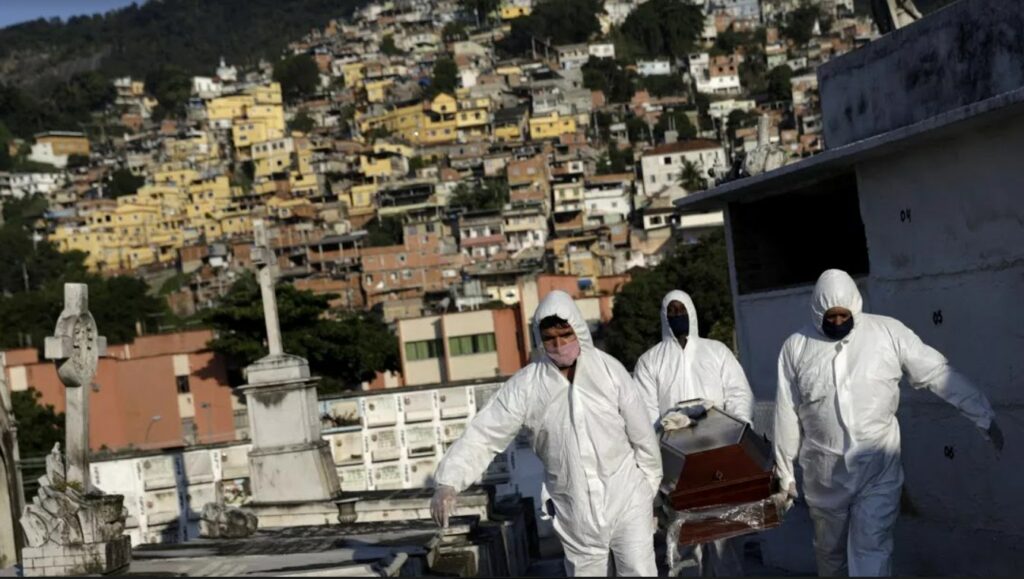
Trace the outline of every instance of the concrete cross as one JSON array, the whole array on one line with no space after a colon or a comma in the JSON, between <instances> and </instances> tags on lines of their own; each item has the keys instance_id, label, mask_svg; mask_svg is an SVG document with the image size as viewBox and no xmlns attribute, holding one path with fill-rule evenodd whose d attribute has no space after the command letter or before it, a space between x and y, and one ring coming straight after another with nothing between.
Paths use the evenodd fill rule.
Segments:
<instances>
[{"instance_id":1,"label":"concrete cross","mask_svg":"<svg viewBox=\"0 0 1024 579\"><path fill-rule=\"evenodd\" d=\"M257 219L253 221L254 229L254 247L251 255L253 263L258 266L258 276L267 331L269 354L274 356L283 354L283 349L274 286L274 274L273 269L276 261L270 244L266 227L262 219Z\"/></svg>"},{"instance_id":2,"label":"concrete cross","mask_svg":"<svg viewBox=\"0 0 1024 579\"><path fill-rule=\"evenodd\" d=\"M66 400L66 435L65 450L67 458L66 481L80 484L83 493L91 492L88 463L89 441L89 414L88 395L97 371L99 357L106 354L106 339L98 334L96 323L88 308L88 285L67 282L64 287L64 308L57 322L53 336L46 338L44 347L46 359L55 361L60 379L65 386Z\"/></svg>"}]
</instances>

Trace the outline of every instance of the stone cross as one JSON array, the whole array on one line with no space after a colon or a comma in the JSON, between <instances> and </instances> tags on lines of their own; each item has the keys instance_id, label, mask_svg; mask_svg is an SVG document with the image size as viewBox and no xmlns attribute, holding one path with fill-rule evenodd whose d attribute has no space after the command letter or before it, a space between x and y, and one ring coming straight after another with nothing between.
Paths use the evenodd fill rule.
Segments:
<instances>
[{"instance_id":1,"label":"stone cross","mask_svg":"<svg viewBox=\"0 0 1024 579\"><path fill-rule=\"evenodd\" d=\"M269 242L268 233L263 220L257 218L254 222L254 246L252 254L252 260L258 267L258 276L267 331L269 355L274 356L283 354L283 349L274 286L274 273L275 257Z\"/></svg>"},{"instance_id":2,"label":"stone cross","mask_svg":"<svg viewBox=\"0 0 1024 579\"><path fill-rule=\"evenodd\" d=\"M56 324L54 335L45 339L45 358L56 362L59 378L65 387L66 399L66 437L65 448L67 459L66 481L80 483L83 494L91 491L88 463L89 443L89 413L88 398L90 389L97 371L98 358L106 352L106 339L98 334L96 323L88 308L88 286L84 284L68 283L64 287L64 308Z\"/></svg>"}]
</instances>

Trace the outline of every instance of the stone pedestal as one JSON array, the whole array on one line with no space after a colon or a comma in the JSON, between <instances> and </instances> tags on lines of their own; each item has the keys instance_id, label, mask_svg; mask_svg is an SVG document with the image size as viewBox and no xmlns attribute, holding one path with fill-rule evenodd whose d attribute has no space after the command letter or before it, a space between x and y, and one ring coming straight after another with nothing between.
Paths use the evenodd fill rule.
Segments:
<instances>
[{"instance_id":1,"label":"stone pedestal","mask_svg":"<svg viewBox=\"0 0 1024 579\"><path fill-rule=\"evenodd\" d=\"M286 506L285 511L314 511L318 513L331 507L301 507L301 503L322 503L333 506L332 499L341 491L329 445L321 436L315 378L311 378L307 362L302 358L285 354L273 354L258 361L247 369L248 385L242 389L246 396L253 441L253 447L249 454L251 481L254 503L250 506L260 519L261 526L279 526L281 506ZM320 515L314 514L313 519L320 521Z\"/></svg>"},{"instance_id":2,"label":"stone pedestal","mask_svg":"<svg viewBox=\"0 0 1024 579\"><path fill-rule=\"evenodd\" d=\"M60 576L103 575L116 573L127 568L131 560L131 542L129 536L121 536L109 541L71 545L46 544L38 547L25 547L22 552L24 576Z\"/></svg>"}]
</instances>

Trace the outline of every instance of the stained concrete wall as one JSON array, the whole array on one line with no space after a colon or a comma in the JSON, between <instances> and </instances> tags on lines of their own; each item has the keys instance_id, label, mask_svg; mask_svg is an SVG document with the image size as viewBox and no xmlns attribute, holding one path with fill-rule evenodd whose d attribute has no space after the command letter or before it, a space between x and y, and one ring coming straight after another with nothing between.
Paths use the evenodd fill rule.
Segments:
<instances>
[{"instance_id":1,"label":"stained concrete wall","mask_svg":"<svg viewBox=\"0 0 1024 579\"><path fill-rule=\"evenodd\" d=\"M826 146L833 148L923 120L949 110L988 98L1024 86L1024 3L1004 0L962 0L921 20L821 66L818 71Z\"/></svg>"}]
</instances>

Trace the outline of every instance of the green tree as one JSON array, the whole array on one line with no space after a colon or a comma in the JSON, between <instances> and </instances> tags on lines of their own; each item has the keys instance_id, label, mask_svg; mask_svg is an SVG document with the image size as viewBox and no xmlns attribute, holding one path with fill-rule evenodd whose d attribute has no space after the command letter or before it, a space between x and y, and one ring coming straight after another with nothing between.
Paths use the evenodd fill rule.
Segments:
<instances>
[{"instance_id":1,"label":"green tree","mask_svg":"<svg viewBox=\"0 0 1024 579\"><path fill-rule=\"evenodd\" d=\"M508 202L509 196L507 181L500 179L487 179L482 184L478 183L471 187L461 182L456 188L454 194L449 202L450 207L460 207L470 211L479 210L500 209Z\"/></svg>"},{"instance_id":2,"label":"green tree","mask_svg":"<svg viewBox=\"0 0 1024 579\"><path fill-rule=\"evenodd\" d=\"M18 431L18 444L21 457L26 458L45 456L52 450L55 444L64 442L65 430L64 413L58 413L52 405L39 403L43 395L32 386L25 390L11 392L11 400L12 410Z\"/></svg>"},{"instance_id":3,"label":"green tree","mask_svg":"<svg viewBox=\"0 0 1024 579\"><path fill-rule=\"evenodd\" d=\"M679 109L675 109L664 112L660 117L654 128L655 139L663 142L665 134L670 128L674 126L674 130L678 132L677 138L681 140L686 139L691 139L697 137L697 132L685 110Z\"/></svg>"},{"instance_id":4,"label":"green tree","mask_svg":"<svg viewBox=\"0 0 1024 579\"><path fill-rule=\"evenodd\" d=\"M596 15L603 9L600 0L544 0L535 4L530 15L512 20L510 34L500 42L500 47L503 52L516 55L524 55L531 51L531 39L535 39L540 43L549 42L552 46L585 42L600 31L600 23ZM543 44L538 44L538 50L543 51Z\"/></svg>"},{"instance_id":5,"label":"green tree","mask_svg":"<svg viewBox=\"0 0 1024 579\"><path fill-rule=\"evenodd\" d=\"M275 63L273 71L273 79L281 84L283 97L290 102L294 102L317 92L319 85L319 70L316 63L309 54L300 54L285 58Z\"/></svg>"},{"instance_id":6,"label":"green tree","mask_svg":"<svg viewBox=\"0 0 1024 579\"><path fill-rule=\"evenodd\" d=\"M487 22L488 16L498 8L500 4L500 0L458 0L464 10L474 15L478 27Z\"/></svg>"},{"instance_id":7,"label":"green tree","mask_svg":"<svg viewBox=\"0 0 1024 579\"><path fill-rule=\"evenodd\" d=\"M805 46L812 38L814 25L822 15L820 7L815 3L804 0L799 7L787 14L786 18L786 22L782 30L783 35L790 39L798 46Z\"/></svg>"},{"instance_id":8,"label":"green tree","mask_svg":"<svg viewBox=\"0 0 1024 579\"><path fill-rule=\"evenodd\" d=\"M453 95L458 85L458 68L453 59L446 57L442 57L435 61L432 73L432 79L427 92L428 97L432 98L442 93Z\"/></svg>"},{"instance_id":9,"label":"green tree","mask_svg":"<svg viewBox=\"0 0 1024 579\"><path fill-rule=\"evenodd\" d=\"M399 245L403 243L404 237L403 225L401 219L397 217L377 217L366 226L366 230L368 234L366 241L367 247L378 247L395 245Z\"/></svg>"},{"instance_id":10,"label":"green tree","mask_svg":"<svg viewBox=\"0 0 1024 579\"><path fill-rule=\"evenodd\" d=\"M383 37L380 44L380 49L383 54L391 56L403 54L402 52L397 46L392 35L388 34Z\"/></svg>"},{"instance_id":11,"label":"green tree","mask_svg":"<svg viewBox=\"0 0 1024 579\"><path fill-rule=\"evenodd\" d=\"M669 74L667 75L653 75L642 78L641 82L642 86L652 94L659 97L668 96L677 96L686 94L688 87L680 74Z\"/></svg>"},{"instance_id":12,"label":"green tree","mask_svg":"<svg viewBox=\"0 0 1024 579\"><path fill-rule=\"evenodd\" d=\"M627 172L633 164L633 151L631 147L620 151L615 144L610 144L606 153L602 155L597 167L597 173L601 175L608 174L619 174Z\"/></svg>"},{"instance_id":13,"label":"green tree","mask_svg":"<svg viewBox=\"0 0 1024 579\"><path fill-rule=\"evenodd\" d=\"M77 154L69 155L67 163L67 168L72 169L89 166L90 160L88 155Z\"/></svg>"},{"instance_id":14,"label":"green tree","mask_svg":"<svg viewBox=\"0 0 1024 579\"><path fill-rule=\"evenodd\" d=\"M460 41L468 39L468 33L464 24L460 22L449 22L443 27L441 35L444 42L451 42Z\"/></svg>"},{"instance_id":15,"label":"green tree","mask_svg":"<svg viewBox=\"0 0 1024 579\"><path fill-rule=\"evenodd\" d=\"M146 89L159 101L159 111L154 111L154 116L160 119L166 117L179 118L185 116L185 108L191 95L191 76L185 68L173 65L164 65L149 73L145 78Z\"/></svg>"},{"instance_id":16,"label":"green tree","mask_svg":"<svg viewBox=\"0 0 1024 579\"><path fill-rule=\"evenodd\" d=\"M84 263L86 255L78 251L61 252L46 239L33 239L34 224L46 207L45 198L31 198L6 204L4 208L5 223L0 227L0 348L42 345L44 337L51 334L63 304L63 283L68 282L86 283L89 287L90 308L101 331L111 343L130 342L136 336L136 324L141 324L143 328L156 329L161 318L167 313L166 304L161 300L149 295L147 285L139 279L124 276L104 277L87 273Z\"/></svg>"},{"instance_id":17,"label":"green tree","mask_svg":"<svg viewBox=\"0 0 1024 579\"><path fill-rule=\"evenodd\" d=\"M289 124L290 130L299 131L303 133L309 133L316 125L315 120L304 110L298 112Z\"/></svg>"},{"instance_id":18,"label":"green tree","mask_svg":"<svg viewBox=\"0 0 1024 579\"><path fill-rule=\"evenodd\" d=\"M400 370L397 340L380 317L370 312L346 313L330 316L328 302L336 296L315 294L297 289L289 284L279 284L276 293L284 350L307 359L312 372L323 379L317 388L323 393L357 389L362 382L372 380L377 372ZM246 275L235 283L217 306L205 314L205 321L217 331L217 337L208 344L214 350L227 356L238 367L246 366L266 355L264 318L258 285L253 275Z\"/></svg>"},{"instance_id":19,"label":"green tree","mask_svg":"<svg viewBox=\"0 0 1024 579\"><path fill-rule=\"evenodd\" d=\"M59 86L53 96L54 103L58 106L60 110L73 116L78 119L87 118L90 112L100 110L113 103L116 96L116 92L112 83L101 74L95 71L89 71L74 75L65 83Z\"/></svg>"},{"instance_id":20,"label":"green tree","mask_svg":"<svg viewBox=\"0 0 1024 579\"><path fill-rule=\"evenodd\" d=\"M767 91L771 98L775 100L792 100L792 89L791 80L793 73L791 69L786 65L780 65L769 71L767 78Z\"/></svg>"},{"instance_id":21,"label":"green tree","mask_svg":"<svg viewBox=\"0 0 1024 579\"><path fill-rule=\"evenodd\" d=\"M629 368L633 367L641 354L660 341L660 305L665 294L672 290L683 289L693 298L697 311L700 336L722 341L732 347L733 317L724 232L719 230L708 235L696 244L680 246L658 266L637 272L614 301L613 318L608 327L606 342L607 351Z\"/></svg>"},{"instance_id":22,"label":"green tree","mask_svg":"<svg viewBox=\"0 0 1024 579\"><path fill-rule=\"evenodd\" d=\"M682 0L650 0L634 10L622 25L621 32L627 38L647 56L659 56L681 58L693 51L696 42L704 26L704 16L700 8Z\"/></svg>"},{"instance_id":23,"label":"green tree","mask_svg":"<svg viewBox=\"0 0 1024 579\"><path fill-rule=\"evenodd\" d=\"M136 193L139 188L145 184L145 178L134 175L129 169L117 169L111 173L108 185L107 192L111 198L115 198Z\"/></svg>"},{"instance_id":24,"label":"green tree","mask_svg":"<svg viewBox=\"0 0 1024 579\"><path fill-rule=\"evenodd\" d=\"M699 169L697 165L690 161L686 160L680 175L680 185L689 192L701 191L707 189L707 181L703 174Z\"/></svg>"},{"instance_id":25,"label":"green tree","mask_svg":"<svg viewBox=\"0 0 1024 579\"><path fill-rule=\"evenodd\" d=\"M628 102L633 95L634 89L635 76L629 72L617 62L611 59L601 59L591 58L582 68L584 86L591 90L603 92L608 102L617 103Z\"/></svg>"}]
</instances>

